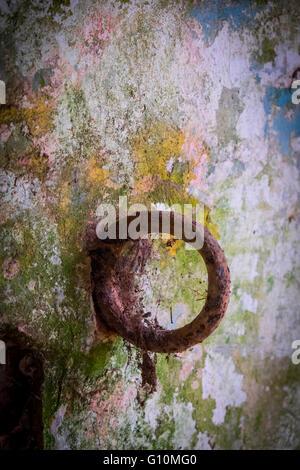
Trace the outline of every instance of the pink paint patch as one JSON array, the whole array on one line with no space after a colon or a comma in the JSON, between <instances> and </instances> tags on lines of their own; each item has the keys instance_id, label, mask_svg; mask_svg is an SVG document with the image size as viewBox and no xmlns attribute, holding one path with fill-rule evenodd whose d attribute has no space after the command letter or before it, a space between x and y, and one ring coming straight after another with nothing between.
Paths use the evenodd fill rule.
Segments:
<instances>
[{"instance_id":1,"label":"pink paint patch","mask_svg":"<svg viewBox=\"0 0 300 470\"><path fill-rule=\"evenodd\" d=\"M78 50L80 51L80 66L78 69L79 73L83 74L87 72L91 67L99 62L103 54L104 48L107 44L114 29L114 18L108 13L102 13L104 14L89 17L86 21L84 27L80 30L78 35L81 41L77 45Z\"/></svg>"},{"instance_id":2,"label":"pink paint patch","mask_svg":"<svg viewBox=\"0 0 300 470\"><path fill-rule=\"evenodd\" d=\"M179 375L180 381L185 381L191 373L194 367L194 362L192 361L187 361L189 362L185 362L183 365Z\"/></svg>"},{"instance_id":3,"label":"pink paint patch","mask_svg":"<svg viewBox=\"0 0 300 470\"><path fill-rule=\"evenodd\" d=\"M201 344L197 344L199 345L194 346L190 352L189 351L189 356L191 360L195 362L196 361L201 359L202 357L202 348Z\"/></svg>"},{"instance_id":4,"label":"pink paint patch","mask_svg":"<svg viewBox=\"0 0 300 470\"><path fill-rule=\"evenodd\" d=\"M0 142L4 143L5 142L8 140L11 134L11 129L6 124L2 124L0 127Z\"/></svg>"},{"instance_id":5,"label":"pink paint patch","mask_svg":"<svg viewBox=\"0 0 300 470\"><path fill-rule=\"evenodd\" d=\"M195 162L194 173L196 178L190 181L191 186L198 186L200 190L205 190L207 187L204 180L206 173L206 166L208 158L207 152L205 147L203 143L200 139L193 136L188 132L186 134L184 143L182 149L189 161Z\"/></svg>"},{"instance_id":6,"label":"pink paint patch","mask_svg":"<svg viewBox=\"0 0 300 470\"><path fill-rule=\"evenodd\" d=\"M179 376L180 380L185 381L192 372L194 370L196 363L196 361L199 361L202 357L202 346L199 344L194 347L190 350L182 353L178 355L183 361L182 370L181 368L180 374ZM201 369L198 369L196 374L198 378L201 377Z\"/></svg>"},{"instance_id":7,"label":"pink paint patch","mask_svg":"<svg viewBox=\"0 0 300 470\"><path fill-rule=\"evenodd\" d=\"M193 381L191 384L191 388L194 390L199 388L199 382L197 381Z\"/></svg>"},{"instance_id":8,"label":"pink paint patch","mask_svg":"<svg viewBox=\"0 0 300 470\"><path fill-rule=\"evenodd\" d=\"M27 336L31 336L31 334L29 330L28 329L28 325L27 325L24 323L19 323L17 326L18 331L20 331L22 333L26 334Z\"/></svg>"},{"instance_id":9,"label":"pink paint patch","mask_svg":"<svg viewBox=\"0 0 300 470\"><path fill-rule=\"evenodd\" d=\"M136 397L136 388L134 385L130 386L125 391L121 384L117 384L114 394L111 394L107 399L103 399L101 391L97 392L91 402L90 409L97 415L96 419L98 431L99 435L103 437L106 433L109 428L116 428L118 425L120 412L127 409Z\"/></svg>"},{"instance_id":10,"label":"pink paint patch","mask_svg":"<svg viewBox=\"0 0 300 470\"><path fill-rule=\"evenodd\" d=\"M30 161L30 157L22 154L18 156L18 162L17 160L18 166L23 167L25 167Z\"/></svg>"},{"instance_id":11,"label":"pink paint patch","mask_svg":"<svg viewBox=\"0 0 300 470\"><path fill-rule=\"evenodd\" d=\"M53 136L47 135L45 135L38 139L34 138L34 145L39 148L41 154L46 154L49 158L49 163L51 163L54 159L54 154L58 147L56 142Z\"/></svg>"}]
</instances>

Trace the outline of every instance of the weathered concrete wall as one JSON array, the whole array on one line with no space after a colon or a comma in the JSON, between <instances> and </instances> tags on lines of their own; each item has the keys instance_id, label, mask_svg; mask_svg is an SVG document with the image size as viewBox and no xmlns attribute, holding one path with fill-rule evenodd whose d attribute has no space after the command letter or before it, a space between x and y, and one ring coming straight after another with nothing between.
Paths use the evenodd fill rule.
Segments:
<instances>
[{"instance_id":1,"label":"weathered concrete wall","mask_svg":"<svg viewBox=\"0 0 300 470\"><path fill-rule=\"evenodd\" d=\"M292 104L290 86L300 64L299 1L142 1L37 1L1 1L1 79L6 82L8 105L0 108L1 156L1 325L12 325L29 335L43 351L46 363L43 401L46 448L154 449L285 448L300 448L300 367L291 363L291 343L300 337L299 306L299 187L300 105ZM120 194L128 196L129 202L156 203L158 208L176 202L200 201L206 203L206 223L226 253L232 275L232 294L228 311L218 330L205 342L178 356L157 356L158 389L152 395L142 388L140 352L118 338L105 341L95 334L89 295L89 260L82 248L82 231L100 202L117 203ZM155 256L142 280L145 308L157 313L163 325L169 326L169 308L171 304L177 327L198 312L204 290L196 279L201 274L205 286L205 271L197 256L178 243Z\"/></svg>"}]
</instances>

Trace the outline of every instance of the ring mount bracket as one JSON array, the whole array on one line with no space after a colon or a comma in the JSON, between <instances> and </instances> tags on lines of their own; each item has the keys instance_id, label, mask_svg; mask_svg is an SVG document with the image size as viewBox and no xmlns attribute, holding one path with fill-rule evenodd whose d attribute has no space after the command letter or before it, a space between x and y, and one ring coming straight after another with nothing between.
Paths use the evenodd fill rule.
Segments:
<instances>
[{"instance_id":1,"label":"ring mount bracket","mask_svg":"<svg viewBox=\"0 0 300 470\"><path fill-rule=\"evenodd\" d=\"M85 235L85 245L91 258L91 293L96 319L96 324L101 325L122 337L142 350L163 353L172 353L181 352L203 341L217 328L225 314L229 302L230 292L230 273L224 254L218 243L209 231L198 222L193 221L193 232L198 231L199 236L204 238L202 247L197 250L203 259L206 266L208 278L208 288L206 301L204 307L193 321L180 328L171 330L164 329L158 324L145 324L142 315L143 311L136 291L134 279L136 275L141 274L145 265L151 254L151 245L147 239L129 240L100 240L96 233L97 221L91 221L88 225ZM174 235L175 222L184 223L184 215L171 213L170 235ZM137 216L126 216L127 227ZM164 211L159 211L160 223L165 215ZM190 243L183 235L183 241ZM118 232L119 218L116 222ZM150 221L151 212L147 215Z\"/></svg>"}]
</instances>

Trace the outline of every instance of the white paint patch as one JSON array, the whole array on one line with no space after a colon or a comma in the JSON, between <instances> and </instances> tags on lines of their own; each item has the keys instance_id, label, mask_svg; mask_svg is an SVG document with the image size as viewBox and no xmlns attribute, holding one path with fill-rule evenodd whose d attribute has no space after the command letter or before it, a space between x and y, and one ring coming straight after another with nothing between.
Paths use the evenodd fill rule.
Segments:
<instances>
[{"instance_id":1,"label":"white paint patch","mask_svg":"<svg viewBox=\"0 0 300 470\"><path fill-rule=\"evenodd\" d=\"M161 404L160 402L161 398L160 393L161 392L157 391L146 402L145 409L145 422L148 423L153 431L156 429L157 424L157 420L161 413Z\"/></svg>"},{"instance_id":2,"label":"white paint patch","mask_svg":"<svg viewBox=\"0 0 300 470\"><path fill-rule=\"evenodd\" d=\"M60 265L62 262L59 256L55 255L54 255L50 257L50 262L54 265Z\"/></svg>"},{"instance_id":3,"label":"white paint patch","mask_svg":"<svg viewBox=\"0 0 300 470\"><path fill-rule=\"evenodd\" d=\"M253 298L250 294L244 293L242 297L242 305L243 309L252 313L257 313L258 301L257 299Z\"/></svg>"},{"instance_id":4,"label":"white paint patch","mask_svg":"<svg viewBox=\"0 0 300 470\"><path fill-rule=\"evenodd\" d=\"M35 280L30 280L27 285L27 287L30 291L34 291L35 290L36 282Z\"/></svg>"},{"instance_id":5,"label":"white paint patch","mask_svg":"<svg viewBox=\"0 0 300 470\"><path fill-rule=\"evenodd\" d=\"M243 324L236 324L235 327L235 331L236 335L241 336L245 334L245 325Z\"/></svg>"},{"instance_id":6,"label":"white paint patch","mask_svg":"<svg viewBox=\"0 0 300 470\"><path fill-rule=\"evenodd\" d=\"M173 415L175 423L175 429L173 437L174 448L179 450L182 449L189 449L192 438L196 431L195 422L192 415L194 410L193 406L191 402L187 403L177 402L175 397L172 409L173 407Z\"/></svg>"},{"instance_id":7,"label":"white paint patch","mask_svg":"<svg viewBox=\"0 0 300 470\"><path fill-rule=\"evenodd\" d=\"M175 159L176 158L172 157L166 162L166 168L167 172L171 173L173 169L175 161Z\"/></svg>"},{"instance_id":8,"label":"white paint patch","mask_svg":"<svg viewBox=\"0 0 300 470\"><path fill-rule=\"evenodd\" d=\"M257 265L259 257L258 253L244 253L235 255L230 265L230 270L232 279L245 280L243 279L247 280L252 283L257 275L258 275L257 270Z\"/></svg>"},{"instance_id":9,"label":"white paint patch","mask_svg":"<svg viewBox=\"0 0 300 470\"><path fill-rule=\"evenodd\" d=\"M198 435L198 439L197 443L194 448L194 450L210 450L212 449L209 443L209 438L206 432L205 433L201 433L201 431Z\"/></svg>"},{"instance_id":10,"label":"white paint patch","mask_svg":"<svg viewBox=\"0 0 300 470\"><path fill-rule=\"evenodd\" d=\"M61 405L59 409L55 412L54 418L51 425L51 433L53 436L55 440L55 449L58 450L66 450L70 449L68 443L67 445L68 431L63 432L59 432L60 427L61 428L65 414L67 409L67 405Z\"/></svg>"},{"instance_id":11,"label":"white paint patch","mask_svg":"<svg viewBox=\"0 0 300 470\"><path fill-rule=\"evenodd\" d=\"M243 382L243 376L236 372L234 363L232 357L225 357L217 352L210 355L208 355L205 361L205 366L202 372L202 383L203 391L202 398L206 399L210 397L216 401L216 407L214 411L212 420L215 425L220 425L224 422L227 406L240 407L245 401L248 395L242 390Z\"/></svg>"}]
</instances>

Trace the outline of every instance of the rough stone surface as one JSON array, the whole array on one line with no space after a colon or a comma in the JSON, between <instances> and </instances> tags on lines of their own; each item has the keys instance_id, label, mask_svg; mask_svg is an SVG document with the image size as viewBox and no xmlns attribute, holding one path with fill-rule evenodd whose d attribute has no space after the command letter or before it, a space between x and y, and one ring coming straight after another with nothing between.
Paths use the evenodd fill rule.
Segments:
<instances>
[{"instance_id":1,"label":"rough stone surface","mask_svg":"<svg viewBox=\"0 0 300 470\"><path fill-rule=\"evenodd\" d=\"M292 341L300 339L299 304L299 195L300 105L293 105L291 85L300 66L299 1L174 1L156 0L76 1L1 1L1 56L0 79L6 81L6 105L0 105L1 331L9 325L23 333L42 349L44 359L43 408L44 440L45 448L160 449L300 448L299 387L300 366L291 363ZM163 211L174 203L203 202L206 225L225 252L231 274L232 291L228 310L218 329L200 345L176 355L157 354L157 386L150 394L141 372L142 353L118 337L95 328L93 307L90 298L90 259L83 247L83 232L101 202L117 204L119 195L127 195L129 204L139 202ZM147 264L138 288L143 290L143 308L168 328L177 328L192 320L203 305L207 283L205 268L197 252L185 250L185 245L172 241L158 244Z\"/></svg>"}]
</instances>

